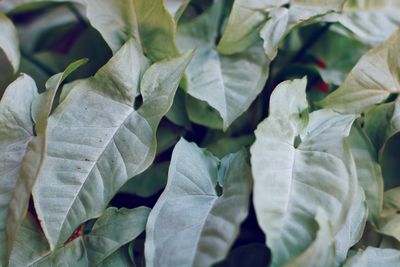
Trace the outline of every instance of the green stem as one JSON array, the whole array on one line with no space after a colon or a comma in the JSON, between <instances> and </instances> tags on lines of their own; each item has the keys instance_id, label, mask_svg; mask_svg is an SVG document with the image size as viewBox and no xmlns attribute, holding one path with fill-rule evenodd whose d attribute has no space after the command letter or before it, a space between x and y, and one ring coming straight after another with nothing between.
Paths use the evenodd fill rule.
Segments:
<instances>
[{"instance_id":1,"label":"green stem","mask_svg":"<svg viewBox=\"0 0 400 267\"><path fill-rule=\"evenodd\" d=\"M28 61L32 64L39 68L41 71L45 73L49 76L51 76L55 74L51 68L50 68L37 59L35 58L25 51L21 49L21 55Z\"/></svg>"},{"instance_id":2,"label":"green stem","mask_svg":"<svg viewBox=\"0 0 400 267\"><path fill-rule=\"evenodd\" d=\"M81 14L74 4L70 3L66 3L66 6L76 18L80 24L84 27L88 27L88 24L84 17Z\"/></svg>"}]
</instances>

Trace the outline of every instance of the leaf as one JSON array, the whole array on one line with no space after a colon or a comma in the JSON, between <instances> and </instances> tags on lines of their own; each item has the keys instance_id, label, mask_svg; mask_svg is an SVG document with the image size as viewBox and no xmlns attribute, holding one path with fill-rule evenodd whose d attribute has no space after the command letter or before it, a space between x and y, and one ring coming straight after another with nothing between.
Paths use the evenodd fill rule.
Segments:
<instances>
[{"instance_id":1,"label":"leaf","mask_svg":"<svg viewBox=\"0 0 400 267\"><path fill-rule=\"evenodd\" d=\"M397 1L387 0L374 0L364 1L356 0L354 1L346 1L343 12L342 14L338 15L336 19L344 26L352 32L361 40L365 43L375 46L386 40L400 25L400 20L397 14L400 10L400 6Z\"/></svg>"},{"instance_id":2,"label":"leaf","mask_svg":"<svg viewBox=\"0 0 400 267\"><path fill-rule=\"evenodd\" d=\"M340 12L345 0L335 0L321 1L317 0L313 1L297 0L290 0L290 8L278 7L270 10L269 14L270 18L265 24L260 31L260 36L264 41L264 50L269 59L272 60L276 57L279 45L289 32L296 27L310 23L318 22L318 19L332 12Z\"/></svg>"},{"instance_id":3,"label":"leaf","mask_svg":"<svg viewBox=\"0 0 400 267\"><path fill-rule=\"evenodd\" d=\"M141 197L149 197L155 194L161 190L165 186L167 181L169 161L166 161L159 164L153 164L149 169L130 180L120 189L120 192L133 194L137 195Z\"/></svg>"},{"instance_id":4,"label":"leaf","mask_svg":"<svg viewBox=\"0 0 400 267\"><path fill-rule=\"evenodd\" d=\"M1 100L0 105L0 172L0 244L7 244L6 228L6 224L9 212L9 206L19 175L19 171L25 154L29 144L34 137L33 130L33 123L30 116L30 108L32 101L37 94L37 89L33 80L28 76L24 74L11 83L5 92ZM0 266L5 263L7 255L7 250L5 246L0 251Z\"/></svg>"},{"instance_id":5,"label":"leaf","mask_svg":"<svg viewBox=\"0 0 400 267\"><path fill-rule=\"evenodd\" d=\"M364 129L371 141L377 151L379 151L389 136L390 132L392 132L390 125L390 121L394 113L395 105L392 101L392 103L387 103L374 106L369 109L365 112L364 125Z\"/></svg>"},{"instance_id":6,"label":"leaf","mask_svg":"<svg viewBox=\"0 0 400 267\"><path fill-rule=\"evenodd\" d=\"M349 140L351 151L355 161L358 180L365 193L367 203L369 212L369 220L373 222L379 217L382 210L383 198L383 179L380 166L377 160L377 153L368 137L358 125L354 125L350 133Z\"/></svg>"},{"instance_id":7,"label":"leaf","mask_svg":"<svg viewBox=\"0 0 400 267\"><path fill-rule=\"evenodd\" d=\"M322 78L326 83L340 86L348 74L363 54L365 54L369 47L345 33L339 31L344 29L332 25L314 44L308 53L315 57L315 63ZM302 30L301 28L299 34L303 34Z\"/></svg>"},{"instance_id":8,"label":"leaf","mask_svg":"<svg viewBox=\"0 0 400 267\"><path fill-rule=\"evenodd\" d=\"M76 228L85 221L100 216L113 196L128 179L144 171L153 161L156 150L155 134L159 122L170 107L183 72L191 57L190 52L179 58L154 64L141 76L143 66L135 56L140 52L131 38L96 75L75 85L49 118L47 155L41 167L41 172L33 191L35 207L52 250L64 243ZM133 106L140 77L140 90L143 98L143 105L136 111ZM62 204L54 206L61 198Z\"/></svg>"},{"instance_id":9,"label":"leaf","mask_svg":"<svg viewBox=\"0 0 400 267\"><path fill-rule=\"evenodd\" d=\"M117 0L86 0L87 15L90 22L101 34L114 53L120 49L126 41L133 37L136 42L153 62L168 58L175 57L179 55L175 42L175 30L176 26L174 20L165 8L162 0L149 1L143 0L125 0L121 1ZM140 59L144 62L146 59Z\"/></svg>"},{"instance_id":10,"label":"leaf","mask_svg":"<svg viewBox=\"0 0 400 267\"><path fill-rule=\"evenodd\" d=\"M318 104L325 108L330 108L343 113L360 113L365 109L374 104L380 103L386 100L391 94L400 92L399 68L395 64L395 60L390 60L399 58L400 46L400 30L398 30L386 41L381 45L371 50L363 56L353 69L340 87L335 91L329 95Z\"/></svg>"},{"instance_id":11,"label":"leaf","mask_svg":"<svg viewBox=\"0 0 400 267\"><path fill-rule=\"evenodd\" d=\"M31 110L32 120L36 123L38 122L42 107L46 105L46 100L47 102L50 95L54 93L52 92L55 88L59 88L66 78L76 70L80 67L87 63L89 61L86 59L81 59L72 63L68 66L64 72L54 75L47 81L45 85L47 90L43 93L38 95L34 98L32 103Z\"/></svg>"},{"instance_id":12,"label":"leaf","mask_svg":"<svg viewBox=\"0 0 400 267\"><path fill-rule=\"evenodd\" d=\"M242 52L255 44L259 39L259 31L268 19L268 11L273 8L278 7L288 2L288 0L235 0L226 26L221 39L218 45L218 51L222 54L233 54Z\"/></svg>"},{"instance_id":13,"label":"leaf","mask_svg":"<svg viewBox=\"0 0 400 267\"><path fill-rule=\"evenodd\" d=\"M288 267L299 267L303 266L305 267L316 266L314 267L323 266L334 266L335 252L335 245L332 226L329 221L328 216L324 210L321 209L317 210L315 219L318 224L319 228L315 239L307 249L301 254L283 266Z\"/></svg>"},{"instance_id":14,"label":"leaf","mask_svg":"<svg viewBox=\"0 0 400 267\"><path fill-rule=\"evenodd\" d=\"M266 59L260 46L254 45L242 53L230 56L226 56L218 53L215 48L210 42L214 42L218 35L219 23L223 6L223 1L217 1L203 14L189 22L180 24L178 28L178 33L177 42L180 50L183 51L189 48L196 48L196 54L187 70L187 90L188 94L195 98L206 102L218 112L223 121L223 129L227 129L232 122L248 109L250 105L263 88L268 75L269 62ZM198 108L195 109L189 105L194 114L198 112ZM189 109L189 118L192 112Z\"/></svg>"},{"instance_id":15,"label":"leaf","mask_svg":"<svg viewBox=\"0 0 400 267\"><path fill-rule=\"evenodd\" d=\"M17 72L19 67L20 61L19 41L17 31L11 20L6 16L0 12L0 27L2 30L0 34L0 47L4 52L6 56L11 64L15 72Z\"/></svg>"},{"instance_id":16,"label":"leaf","mask_svg":"<svg viewBox=\"0 0 400 267\"><path fill-rule=\"evenodd\" d=\"M124 209L109 208L104 213L96 222L88 235L82 236L75 239L54 251L43 251L47 248L47 244L38 227L30 220L25 222L21 232L17 239L16 245L11 263L11 266L56 266L64 264L71 266L97 266L110 261L109 256L111 256L122 246L136 238L144 230L150 209L145 207L141 207L133 209ZM22 258L17 258L18 252L24 252Z\"/></svg>"},{"instance_id":17,"label":"leaf","mask_svg":"<svg viewBox=\"0 0 400 267\"><path fill-rule=\"evenodd\" d=\"M125 245L116 251L108 257L99 265L97 266L102 267L120 267L129 266L136 267L136 265L132 262L130 258L127 250L128 250L129 245Z\"/></svg>"},{"instance_id":18,"label":"leaf","mask_svg":"<svg viewBox=\"0 0 400 267\"><path fill-rule=\"evenodd\" d=\"M249 169L243 152L228 155L220 161L204 150L198 148L195 144L189 143L182 138L175 147L171 161L167 185L163 193L150 214L146 230L147 236L145 246L146 266L209 266L225 258L239 231L240 224L247 215L250 190ZM220 197L216 191L217 181L223 188L223 192Z\"/></svg>"},{"instance_id":19,"label":"leaf","mask_svg":"<svg viewBox=\"0 0 400 267\"><path fill-rule=\"evenodd\" d=\"M305 94L306 79L282 82L273 92L270 103L270 114L268 118L258 125L256 132L256 140L251 149L251 155L252 171L254 179L254 202L256 213L260 226L267 236L267 244L272 252L272 266L278 266L299 255L310 245L315 236L316 227L313 222L318 206L326 210L333 227L335 235L341 231L345 242L339 246L348 248L354 244L359 232L360 225L365 224L366 216L366 211L359 196L354 163L345 139L349 135L350 127L355 119L354 115L341 115L328 110L322 110L311 113L308 121L307 111L308 107ZM353 218L348 215L355 212L357 218L362 221L355 224L350 224Z\"/></svg>"},{"instance_id":20,"label":"leaf","mask_svg":"<svg viewBox=\"0 0 400 267\"><path fill-rule=\"evenodd\" d=\"M388 236L391 236L395 238L400 242L400 214L398 214L400 210L400 187L396 187L385 192L384 194L383 211L377 223L378 232L382 233Z\"/></svg>"},{"instance_id":21,"label":"leaf","mask_svg":"<svg viewBox=\"0 0 400 267\"><path fill-rule=\"evenodd\" d=\"M48 253L49 247L46 239L42 233L40 227L30 214L28 214L21 226L15 241L10 258L9 266L11 267L28 266L32 265L42 257Z\"/></svg>"},{"instance_id":22,"label":"leaf","mask_svg":"<svg viewBox=\"0 0 400 267\"><path fill-rule=\"evenodd\" d=\"M57 74L49 79L48 84L51 88L45 96L41 103L42 107L37 116L37 121L34 127L36 133L35 137L31 139L28 145L21 165L18 169L18 175L12 196L9 202L9 214L7 220L7 237L8 253L10 254L17 234L26 216L33 185L34 185L41 170L41 165L45 157L47 145L46 137L47 133L48 117L52 109L54 100L59 87L64 79L83 63L85 61L77 61L69 66L64 73ZM34 102L36 95L31 103L26 106L30 109ZM37 87L33 84L35 88Z\"/></svg>"},{"instance_id":23,"label":"leaf","mask_svg":"<svg viewBox=\"0 0 400 267\"><path fill-rule=\"evenodd\" d=\"M175 18L175 21L178 21L180 17L186 8L190 1L191 0L165 0L164 3L165 7L171 15L172 16Z\"/></svg>"},{"instance_id":24,"label":"leaf","mask_svg":"<svg viewBox=\"0 0 400 267\"><path fill-rule=\"evenodd\" d=\"M146 207L140 207L133 209L124 209L108 208L100 218L95 223L89 235L84 238L85 245L90 266L97 266L120 247L125 244L133 240L142 233L146 225L147 219L150 212L150 209Z\"/></svg>"},{"instance_id":25,"label":"leaf","mask_svg":"<svg viewBox=\"0 0 400 267\"><path fill-rule=\"evenodd\" d=\"M376 148L379 152L379 159L384 179L385 188L389 189L400 185L398 181L398 165L397 163L400 156L397 149L400 138L400 122L399 117L400 106L398 101L379 105L373 107L366 112L364 127L367 133L373 142Z\"/></svg>"},{"instance_id":26,"label":"leaf","mask_svg":"<svg viewBox=\"0 0 400 267\"><path fill-rule=\"evenodd\" d=\"M373 267L377 266L394 267L398 266L400 259L400 251L393 249L384 249L371 247L367 247L367 249L363 251L361 250L354 256L349 258L344 264L344 267Z\"/></svg>"}]
</instances>

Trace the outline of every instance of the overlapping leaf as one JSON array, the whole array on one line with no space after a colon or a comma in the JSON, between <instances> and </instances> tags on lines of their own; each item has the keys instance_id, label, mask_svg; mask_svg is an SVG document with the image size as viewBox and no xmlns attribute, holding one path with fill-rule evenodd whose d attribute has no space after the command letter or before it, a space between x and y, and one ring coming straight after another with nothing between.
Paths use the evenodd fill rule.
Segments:
<instances>
[{"instance_id":1,"label":"overlapping leaf","mask_svg":"<svg viewBox=\"0 0 400 267\"><path fill-rule=\"evenodd\" d=\"M123 209L109 208L104 213L95 223L89 234L77 238L54 251L49 251L46 241L35 222L28 217L24 224L16 242L11 259L10 266L56 266L66 264L70 266L98 266L110 260L109 257L125 244L136 238L144 229L150 209L144 207L140 207L135 209Z\"/></svg>"},{"instance_id":2,"label":"overlapping leaf","mask_svg":"<svg viewBox=\"0 0 400 267\"><path fill-rule=\"evenodd\" d=\"M238 117L247 109L261 91L267 79L269 64L263 53L259 43L251 46L244 52L228 56L218 53L215 48L214 44L219 32L221 15L224 1L216 1L206 12L189 22L180 24L178 28L178 33L177 42L180 49L184 51L189 48L196 48L196 54L187 70L187 92L193 97L206 102L218 112L223 121L223 128L225 129ZM196 120L196 114L198 114L198 109L188 104L189 117L199 123L204 124L204 122Z\"/></svg>"},{"instance_id":3,"label":"overlapping leaf","mask_svg":"<svg viewBox=\"0 0 400 267\"><path fill-rule=\"evenodd\" d=\"M4 245L0 252L0 263L3 265L7 257L7 250L5 244L7 243L6 228L7 220L9 212L9 205L12 198L15 187L20 174L20 168L29 143L34 139L33 124L30 114L30 109L33 98L38 94L36 86L33 80L28 75L23 75L10 85L4 94L0 103L0 163L0 221L0 243Z\"/></svg>"},{"instance_id":4,"label":"overlapping leaf","mask_svg":"<svg viewBox=\"0 0 400 267\"><path fill-rule=\"evenodd\" d=\"M363 201L364 196L357 183L354 162L345 139L349 134L350 128L355 117L351 115L341 115L328 110L322 110L311 113L308 121L307 113L308 106L305 95L306 79L284 82L275 89L270 102L270 116L257 127L256 134L256 140L251 149L252 170L254 178L254 203L258 220L261 227L267 236L267 244L272 250L272 266L278 266L299 255L309 246L314 238L316 228L313 221L318 205L326 210L334 228L334 234L341 237L336 239L337 257L342 258L343 251L355 244L361 236L367 213Z\"/></svg>"},{"instance_id":5,"label":"overlapping leaf","mask_svg":"<svg viewBox=\"0 0 400 267\"><path fill-rule=\"evenodd\" d=\"M141 0L122 0L124 1L115 0L111 1L107 0L86 0L87 16L92 25L99 31L115 54L129 38L134 38L148 57L153 61L155 61L178 56L179 54L175 44L175 21L165 8L162 0L151 1Z\"/></svg>"},{"instance_id":6,"label":"overlapping leaf","mask_svg":"<svg viewBox=\"0 0 400 267\"><path fill-rule=\"evenodd\" d=\"M42 99L42 108L37 115L37 120L34 127L35 135L28 144L20 166L15 166L14 172L18 172L12 194L12 196L9 201L9 212L7 220L7 240L8 254L10 253L17 234L26 216L30 199L32 188L41 170L41 165L46 155L47 139L47 131L48 117L52 109L54 100L58 90L63 80L72 72L81 65L85 61L77 61L69 66L63 73L57 74L50 78L48 82L49 90ZM27 83L22 83L22 85L32 89L35 86L29 78ZM34 102L34 99L42 96L35 95L30 105L26 106L30 109ZM29 111L29 122L31 120Z\"/></svg>"},{"instance_id":7,"label":"overlapping leaf","mask_svg":"<svg viewBox=\"0 0 400 267\"><path fill-rule=\"evenodd\" d=\"M44 231L52 249L62 244L81 223L99 216L113 196L127 180L146 169L152 162L156 149L155 133L159 122L171 106L173 98L183 72L191 57L190 52L174 60L153 64L141 78L144 66L140 64L140 51L131 38L95 76L79 83L72 89L48 120L47 153L41 167L41 171L33 191L34 203ZM140 79L140 89L143 99L143 105L136 111L133 105Z\"/></svg>"},{"instance_id":8,"label":"overlapping leaf","mask_svg":"<svg viewBox=\"0 0 400 267\"><path fill-rule=\"evenodd\" d=\"M381 45L371 50L361 58L357 64L352 70L341 86L334 92L324 99L320 104L322 107L331 108L337 111L347 113L360 113L369 106L385 101L391 94L398 94L400 91L399 65L400 51L400 30L398 30L386 41Z\"/></svg>"},{"instance_id":9,"label":"overlapping leaf","mask_svg":"<svg viewBox=\"0 0 400 267\"><path fill-rule=\"evenodd\" d=\"M384 249L371 247L367 247L367 249L363 251L359 251L355 256L351 257L345 262L344 267L373 267L378 266L393 267L397 267L400 261L400 251L393 249Z\"/></svg>"},{"instance_id":10,"label":"overlapping leaf","mask_svg":"<svg viewBox=\"0 0 400 267\"><path fill-rule=\"evenodd\" d=\"M214 263L221 260L226 256L238 233L240 224L247 215L248 204L250 192L250 171L243 152L228 155L220 161L204 150L200 149L195 145L181 139L175 147L171 161L167 186L151 213L146 229L147 235L145 247L146 259L146 266L210 266ZM223 187L223 193L219 196L216 190L217 184Z\"/></svg>"}]
</instances>

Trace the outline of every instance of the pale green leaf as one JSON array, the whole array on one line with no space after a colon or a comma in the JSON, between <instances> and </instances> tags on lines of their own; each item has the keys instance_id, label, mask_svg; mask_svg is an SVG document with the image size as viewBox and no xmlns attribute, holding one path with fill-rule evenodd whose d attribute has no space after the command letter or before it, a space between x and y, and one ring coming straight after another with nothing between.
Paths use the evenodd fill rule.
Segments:
<instances>
[{"instance_id":1,"label":"pale green leaf","mask_svg":"<svg viewBox=\"0 0 400 267\"><path fill-rule=\"evenodd\" d=\"M135 263L133 262L132 261L129 255L128 251L129 245L125 245L116 251L108 257L102 262L97 266L102 267L125 267L129 266L132 267L136 267Z\"/></svg>"},{"instance_id":2,"label":"pale green leaf","mask_svg":"<svg viewBox=\"0 0 400 267\"><path fill-rule=\"evenodd\" d=\"M21 226L16 238L12 252L10 257L9 266L11 267L30 266L32 265L43 257L43 255L47 255L49 248L48 244L46 239L41 231L40 227L30 214L28 214Z\"/></svg>"},{"instance_id":3,"label":"pale green leaf","mask_svg":"<svg viewBox=\"0 0 400 267\"><path fill-rule=\"evenodd\" d=\"M334 228L334 235L340 233L343 237L343 242L339 247L347 249L355 243L359 237L360 231L365 223L367 212L357 183L354 162L344 138L349 135L350 129L355 117L351 115L341 115L328 110L322 110L311 113L310 118L307 125L307 103L305 94L306 80L285 81L275 89L272 95L270 105L270 116L259 125L256 131L256 140L251 149L252 172L254 179L254 203L257 216L260 226L267 235L267 244L272 252L272 266L278 266L299 255L310 245L315 236L316 227L313 221L318 205L326 210ZM355 219L348 214L354 215L360 222L352 224Z\"/></svg>"},{"instance_id":4,"label":"pale green leaf","mask_svg":"<svg viewBox=\"0 0 400 267\"><path fill-rule=\"evenodd\" d=\"M391 267L398 267L400 260L400 251L393 249L384 249L371 247L367 247L367 249L363 251L361 250L354 256L349 258L343 265L345 267L376 267L380 266Z\"/></svg>"},{"instance_id":5,"label":"pale green leaf","mask_svg":"<svg viewBox=\"0 0 400 267\"><path fill-rule=\"evenodd\" d=\"M178 28L178 35L177 39L179 48L183 51L189 48L196 48L196 54L187 70L187 92L195 98L206 102L218 112L223 121L223 129L227 129L232 122L248 109L250 105L263 88L268 75L269 63L265 56L261 47L259 44L255 44L242 53L229 56L218 53L213 45L218 34L219 22L223 6L223 1L218 1L200 16L189 22L180 24ZM193 113L198 112L194 109Z\"/></svg>"},{"instance_id":6,"label":"pale green leaf","mask_svg":"<svg viewBox=\"0 0 400 267\"><path fill-rule=\"evenodd\" d=\"M386 100L391 94L400 92L400 81L399 70L395 64L393 59L399 58L400 52L400 30L398 30L385 42L381 45L371 50L363 56L353 69L340 87L320 102L320 105L325 108L331 108L337 111L345 113L360 113L365 109L374 104L380 103Z\"/></svg>"},{"instance_id":7,"label":"pale green leaf","mask_svg":"<svg viewBox=\"0 0 400 267\"><path fill-rule=\"evenodd\" d=\"M144 52L153 62L168 58L175 57L179 55L175 42L175 31L176 26L173 18L168 12L164 5L162 0L149 1L145 0L125 0L121 1L117 0L86 0L87 14L90 23L99 31L114 53L117 52L128 39L133 37Z\"/></svg>"},{"instance_id":8,"label":"pale green leaf","mask_svg":"<svg viewBox=\"0 0 400 267\"><path fill-rule=\"evenodd\" d=\"M355 125L350 132L349 141L352 154L355 160L358 180L365 193L367 203L369 212L369 218L373 223L379 217L382 210L383 198L383 179L380 166L377 160L377 153L368 137L358 125Z\"/></svg>"},{"instance_id":9,"label":"pale green leaf","mask_svg":"<svg viewBox=\"0 0 400 267\"><path fill-rule=\"evenodd\" d=\"M336 15L334 20L336 20L348 29L362 41L370 45L375 46L386 40L400 25L400 19L398 15L400 11L400 4L398 0L348 0L346 3L342 14Z\"/></svg>"},{"instance_id":10,"label":"pale green leaf","mask_svg":"<svg viewBox=\"0 0 400 267\"><path fill-rule=\"evenodd\" d=\"M49 118L47 142L47 155L41 167L41 171L33 191L34 203L44 231L52 249L62 244L78 226L87 220L100 216L113 196L127 180L145 170L153 161L156 150L155 134L159 122L170 107L183 72L191 57L191 52L181 57L152 65L141 78L140 89L143 99L143 104L138 110L134 109L133 104L137 91L138 80L142 71L139 60L134 56L138 54L136 43L131 38L95 76L76 84Z\"/></svg>"},{"instance_id":11,"label":"pale green leaf","mask_svg":"<svg viewBox=\"0 0 400 267\"><path fill-rule=\"evenodd\" d=\"M77 238L57 249L53 251L49 250L47 243L39 227L28 217L20 231L16 241L11 260L11 266L36 266L41 267L66 265L71 266L107 266L112 259L108 259L124 245L136 238L144 230L150 209L145 207L140 207L133 209L121 209L111 208L107 209L101 217L97 220L89 234Z\"/></svg>"},{"instance_id":12,"label":"pale green leaf","mask_svg":"<svg viewBox=\"0 0 400 267\"><path fill-rule=\"evenodd\" d=\"M268 12L272 9L280 6L290 1L287 0L235 0L228 22L218 46L218 51L224 54L233 54L245 51L256 43L260 39L259 35L259 31L263 26L269 17Z\"/></svg>"},{"instance_id":13,"label":"pale green leaf","mask_svg":"<svg viewBox=\"0 0 400 267\"><path fill-rule=\"evenodd\" d=\"M181 139L176 146L173 153L170 166L168 180L166 188L150 214L146 230L147 236L145 245L146 261L146 266L209 266L225 258L239 231L240 224L247 215L250 190L250 172L243 152L228 155L220 161L204 150L200 149L194 144ZM223 187L223 193L219 196L216 190L217 182Z\"/></svg>"},{"instance_id":14,"label":"pale green leaf","mask_svg":"<svg viewBox=\"0 0 400 267\"><path fill-rule=\"evenodd\" d=\"M325 211L318 208L315 219L318 224L318 230L317 235L315 239L307 249L301 254L283 266L286 267L318 267L323 266L325 267L334 266L335 252L335 244L333 236L333 231L332 226Z\"/></svg>"},{"instance_id":15,"label":"pale green leaf","mask_svg":"<svg viewBox=\"0 0 400 267\"><path fill-rule=\"evenodd\" d=\"M71 64L63 73L57 74L50 78L48 82L49 90L48 92L41 101L41 109L36 113L37 120L34 127L36 135L29 143L20 168L19 171L12 198L10 199L9 210L9 215L7 221L7 242L9 253L10 253L17 234L26 216L32 189L41 171L41 166L43 161L46 156L47 140L46 141L47 133L48 117L52 109L54 100L62 81L77 68L85 62L83 61L78 61ZM33 105L35 101L26 106L30 109ZM33 100L38 96L36 95Z\"/></svg>"},{"instance_id":16,"label":"pale green leaf","mask_svg":"<svg viewBox=\"0 0 400 267\"><path fill-rule=\"evenodd\" d=\"M396 104L392 102L391 103L387 103L379 105L374 106L366 111L364 121L364 127L365 131L370 139L376 150L379 151L389 136L390 132L391 132L390 128L390 121L393 116Z\"/></svg>"},{"instance_id":17,"label":"pale green leaf","mask_svg":"<svg viewBox=\"0 0 400 267\"><path fill-rule=\"evenodd\" d=\"M34 98L32 104L31 109L31 113L33 121L37 123L39 118L37 117L40 115L42 107L46 105L46 102L50 96L55 88L59 88L63 82L70 74L83 65L87 63L88 59L82 59L76 61L72 63L66 68L64 72L56 74L49 78L45 85L47 90Z\"/></svg>"},{"instance_id":18,"label":"pale green leaf","mask_svg":"<svg viewBox=\"0 0 400 267\"><path fill-rule=\"evenodd\" d=\"M264 42L264 50L269 59L272 60L276 57L278 50L280 44L284 38L293 28L309 23L318 22L318 18L322 17L332 12L339 12L342 8L344 0L335 0L321 1L317 0L313 1L297 0L291 0L289 9L283 7L271 9L269 13L270 18L261 29L260 35Z\"/></svg>"},{"instance_id":19,"label":"pale green leaf","mask_svg":"<svg viewBox=\"0 0 400 267\"><path fill-rule=\"evenodd\" d=\"M6 228L6 224L9 212L9 204L13 196L13 194L19 175L20 168L29 143L34 139L33 124L30 114L30 108L32 101L37 94L37 89L33 80L28 76L24 74L11 83L5 92L1 100L0 105L0 173L0 243L4 245L0 252L0 265L5 263L7 255L7 250L5 244L7 243Z\"/></svg>"},{"instance_id":20,"label":"pale green leaf","mask_svg":"<svg viewBox=\"0 0 400 267\"><path fill-rule=\"evenodd\" d=\"M1 28L0 37L0 49L2 49L12 66L15 72L17 72L20 63L20 59L19 42L17 31L11 20L6 16L0 12L0 30Z\"/></svg>"},{"instance_id":21,"label":"pale green leaf","mask_svg":"<svg viewBox=\"0 0 400 267\"><path fill-rule=\"evenodd\" d=\"M123 245L135 239L138 235L142 233L145 228L150 209L146 207L140 207L131 210L123 208L122 209L108 208L100 218L95 223L89 235L84 237L84 241L90 266L96 266L98 265Z\"/></svg>"},{"instance_id":22,"label":"pale green leaf","mask_svg":"<svg viewBox=\"0 0 400 267\"><path fill-rule=\"evenodd\" d=\"M151 167L141 174L128 181L119 191L125 193L134 194L143 197L149 197L153 195L159 191L165 186L167 181L169 161L166 161L159 164L153 164Z\"/></svg>"},{"instance_id":23,"label":"pale green leaf","mask_svg":"<svg viewBox=\"0 0 400 267\"><path fill-rule=\"evenodd\" d=\"M395 238L400 242L400 213L399 215L400 207L400 187L396 187L385 192L384 194L383 211L377 223L377 227L379 232L384 234Z\"/></svg>"}]
</instances>

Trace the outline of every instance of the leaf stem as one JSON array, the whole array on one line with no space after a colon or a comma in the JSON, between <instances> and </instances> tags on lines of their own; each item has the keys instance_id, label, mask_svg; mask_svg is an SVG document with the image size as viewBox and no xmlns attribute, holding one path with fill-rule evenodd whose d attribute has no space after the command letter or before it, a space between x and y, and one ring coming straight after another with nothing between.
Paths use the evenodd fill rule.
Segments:
<instances>
[{"instance_id":1,"label":"leaf stem","mask_svg":"<svg viewBox=\"0 0 400 267\"><path fill-rule=\"evenodd\" d=\"M88 27L88 24L84 17L81 14L74 4L70 3L66 3L65 5L76 18L83 28L84 27Z\"/></svg>"},{"instance_id":2,"label":"leaf stem","mask_svg":"<svg viewBox=\"0 0 400 267\"><path fill-rule=\"evenodd\" d=\"M21 55L27 60L49 76L51 76L55 74L51 68L50 68L37 59L35 58L25 51L21 49Z\"/></svg>"}]
</instances>

